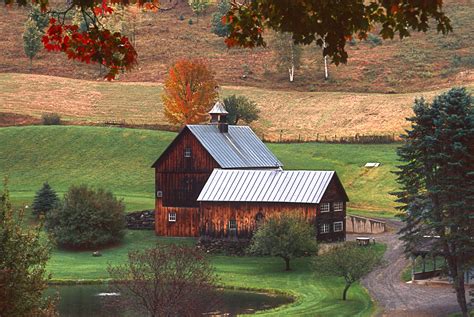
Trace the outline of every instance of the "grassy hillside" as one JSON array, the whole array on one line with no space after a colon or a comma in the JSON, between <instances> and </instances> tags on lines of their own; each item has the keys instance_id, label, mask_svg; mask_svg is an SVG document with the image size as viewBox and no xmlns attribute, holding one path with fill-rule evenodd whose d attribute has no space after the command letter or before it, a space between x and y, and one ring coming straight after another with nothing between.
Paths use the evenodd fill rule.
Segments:
<instances>
[{"instance_id":1,"label":"grassy hillside","mask_svg":"<svg viewBox=\"0 0 474 317\"><path fill-rule=\"evenodd\" d=\"M153 207L154 179L151 165L175 136L175 133L148 130L88 127L34 126L32 127L20 127L0 128L0 144L2 144L2 154L0 158L0 175L9 175L13 200L17 203L30 203L36 190L40 188L42 182L47 181L59 192L64 192L72 184L80 184L84 183L109 189L126 201L128 211ZM396 162L395 145L344 145L307 143L308 144L269 144L270 148L284 164L286 169L295 169L336 170L346 188L351 201L349 207L354 210L389 216L394 213L392 197L387 193L395 188L394 178L390 171L394 169ZM376 169L366 169L362 166L369 161L381 162L382 166Z\"/></svg>"},{"instance_id":2,"label":"grassy hillside","mask_svg":"<svg viewBox=\"0 0 474 317\"><path fill-rule=\"evenodd\" d=\"M443 0L444 9L452 21L454 33L446 37L436 33L435 29L426 33L414 33L410 39L387 41L378 46L376 39L360 42L352 46L348 45L349 60L347 65L330 66L330 81L323 81L323 63L321 49L316 49L314 45L304 48L302 68L296 71L295 82L290 85L286 71L277 71L274 64L271 39L273 34L266 34L269 44L267 49L226 49L223 40L210 32L210 21L214 6L198 23L188 24L189 18L194 18L189 8L184 5L166 12L138 14L136 21L136 46L139 56L139 65L133 72L121 76L120 81L137 81L162 82L170 65L179 58L188 57L206 59L221 84L252 86L264 88L310 91L407 92L431 90L474 82L474 36L473 30L474 3L468 0ZM0 72L12 72L29 73L28 59L24 56L22 39L23 27L29 9L23 8L0 6ZM33 73L91 80L102 79L97 65L85 65L67 60L63 54L47 53L43 49L33 63ZM52 0L51 4L64 4L63 0ZM377 38L377 29L373 34ZM244 72L248 77L243 79Z\"/></svg>"},{"instance_id":3,"label":"grassy hillside","mask_svg":"<svg viewBox=\"0 0 474 317\"><path fill-rule=\"evenodd\" d=\"M427 91L415 93L397 94L390 94L338 92L309 92L279 91L248 87L225 86L221 91L223 96L234 94L244 95L257 102L261 112L261 118L254 126L260 135L264 134L266 139L277 139L282 129L284 138L298 139L299 134L304 139L315 139L318 134L320 138L324 136L352 136L356 134L400 134L407 125L405 118L413 114L411 109L414 99L422 96L428 99L446 90ZM45 112L58 112L66 119L76 121L81 124L89 124L93 122L116 121L124 121L137 124L167 124L163 114L161 98L162 86L158 84L142 83L113 83L95 82L37 75L33 76L16 74L0 74L0 127L2 123L2 112L32 116L37 119ZM17 119L5 119L6 123L15 124ZM470 84L469 88L474 91L474 84Z\"/></svg>"}]
</instances>

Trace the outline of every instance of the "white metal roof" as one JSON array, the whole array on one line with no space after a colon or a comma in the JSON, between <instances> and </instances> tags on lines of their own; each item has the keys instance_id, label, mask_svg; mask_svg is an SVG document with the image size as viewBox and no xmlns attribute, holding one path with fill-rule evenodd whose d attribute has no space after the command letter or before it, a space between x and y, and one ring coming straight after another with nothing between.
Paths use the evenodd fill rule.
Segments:
<instances>
[{"instance_id":1,"label":"white metal roof","mask_svg":"<svg viewBox=\"0 0 474 317\"><path fill-rule=\"evenodd\" d=\"M229 125L228 132L224 133L220 132L217 125L186 125L195 136L222 168L277 168L282 166L282 164L252 130L249 126L239 126Z\"/></svg>"},{"instance_id":2,"label":"white metal roof","mask_svg":"<svg viewBox=\"0 0 474 317\"><path fill-rule=\"evenodd\" d=\"M206 183L197 200L202 201L248 202L274 202L297 203L319 203L335 173L334 171L285 171L280 169L270 170L233 170L215 169Z\"/></svg>"}]
</instances>

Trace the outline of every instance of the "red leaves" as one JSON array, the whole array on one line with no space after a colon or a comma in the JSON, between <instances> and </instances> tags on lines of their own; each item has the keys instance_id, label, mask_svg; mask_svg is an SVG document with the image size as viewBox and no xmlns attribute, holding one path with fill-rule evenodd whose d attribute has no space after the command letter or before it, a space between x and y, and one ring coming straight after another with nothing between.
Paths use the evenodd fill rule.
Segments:
<instances>
[{"instance_id":1,"label":"red leaves","mask_svg":"<svg viewBox=\"0 0 474 317\"><path fill-rule=\"evenodd\" d=\"M66 25L56 24L56 19L51 19L49 27L42 40L45 48L49 51L57 51L64 52L69 59L76 60L86 63L99 63L110 69L105 77L108 81L115 78L119 71L131 70L136 65L137 54L127 37L123 36L118 32L112 34L109 30L103 29L93 28L86 32L79 32L78 26L72 25Z\"/></svg>"},{"instance_id":2,"label":"red leaves","mask_svg":"<svg viewBox=\"0 0 474 317\"><path fill-rule=\"evenodd\" d=\"M102 4L101 6L97 6L93 9L95 14L98 15L103 15L112 14L113 12L113 8L109 7L107 3L107 0L102 0Z\"/></svg>"}]
</instances>

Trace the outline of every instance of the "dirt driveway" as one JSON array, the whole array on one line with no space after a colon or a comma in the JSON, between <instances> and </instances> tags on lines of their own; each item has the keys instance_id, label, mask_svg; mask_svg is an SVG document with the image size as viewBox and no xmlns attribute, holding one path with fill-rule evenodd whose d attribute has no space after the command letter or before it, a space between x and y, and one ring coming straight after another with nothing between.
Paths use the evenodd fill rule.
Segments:
<instances>
[{"instance_id":1,"label":"dirt driveway","mask_svg":"<svg viewBox=\"0 0 474 317\"><path fill-rule=\"evenodd\" d=\"M384 256L384 264L380 267L371 273L363 280L363 284L381 308L377 316L399 316L403 317L414 316L428 317L446 316L459 310L454 289L449 286L431 286L411 284L407 284L401 280L401 274L409 262L405 257L403 253L403 245L396 234L402 223L395 221L388 221L388 224L391 228L390 232L380 235L374 235L377 241L382 242L387 244L387 250ZM353 240L358 235L348 235L348 240Z\"/></svg>"}]
</instances>

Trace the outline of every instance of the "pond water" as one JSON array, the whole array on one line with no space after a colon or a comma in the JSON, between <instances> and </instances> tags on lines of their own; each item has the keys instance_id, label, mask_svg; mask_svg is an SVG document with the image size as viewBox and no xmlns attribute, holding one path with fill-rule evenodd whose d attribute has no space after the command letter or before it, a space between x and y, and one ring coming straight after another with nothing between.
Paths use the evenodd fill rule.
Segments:
<instances>
[{"instance_id":1,"label":"pond water","mask_svg":"<svg viewBox=\"0 0 474 317\"><path fill-rule=\"evenodd\" d=\"M127 317L132 316L121 311L115 310L109 306L105 307L104 303L106 297L111 295L109 290L106 284L98 285L70 285L52 286L47 290L46 295L53 295L58 293L60 297L58 305L58 309L60 316L73 317ZM217 313L217 315L234 316L238 314L249 314L259 310L264 310L276 307L293 302L292 298L286 296L236 290L224 290L222 297L217 308L212 311Z\"/></svg>"}]
</instances>

